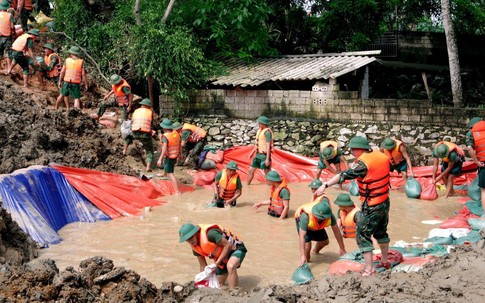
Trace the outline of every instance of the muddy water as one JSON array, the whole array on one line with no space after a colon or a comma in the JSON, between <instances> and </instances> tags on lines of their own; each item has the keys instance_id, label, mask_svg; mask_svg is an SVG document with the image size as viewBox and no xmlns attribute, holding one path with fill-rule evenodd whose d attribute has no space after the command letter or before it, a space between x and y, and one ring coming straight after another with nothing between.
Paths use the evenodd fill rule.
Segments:
<instances>
[{"instance_id":1,"label":"muddy water","mask_svg":"<svg viewBox=\"0 0 485 303\"><path fill-rule=\"evenodd\" d=\"M293 219L279 220L267 215L263 208L257 210L252 208L254 202L266 200L269 195L269 188L266 184L256 183L249 187L245 186L236 208L219 209L206 207L212 196L212 190L202 189L175 197L168 197L169 203L154 208L141 217L127 217L100 223L73 223L63 228L60 232L63 241L42 251L40 257L54 259L60 269L70 266L77 268L81 260L94 256L104 256L113 260L116 266L123 266L134 270L159 287L163 281L174 281L182 283L192 280L200 267L188 244L178 242L178 229L184 223L217 223L231 228L242 236L248 249L248 253L239 271L241 288L249 288L276 283L280 284L289 283L291 276L299 261L299 253L295 223ZM421 241L426 238L430 229L438 226L421 224L422 220L444 220L462 207L455 198L445 199L441 197L434 201L409 200L404 193L392 190L391 195L391 208L389 229L391 244L398 240L409 242ZM330 264L338 259L338 246L330 229L328 229L330 245L324 249L320 255L313 256L310 264L313 274L317 277L324 275ZM298 206L310 200L311 193L306 183L293 183L289 185L291 190L290 211L291 218ZM344 239L347 251L351 251L357 248L354 239ZM332 201L341 191L331 187L326 191ZM352 198L357 203L357 197Z\"/></svg>"}]
</instances>

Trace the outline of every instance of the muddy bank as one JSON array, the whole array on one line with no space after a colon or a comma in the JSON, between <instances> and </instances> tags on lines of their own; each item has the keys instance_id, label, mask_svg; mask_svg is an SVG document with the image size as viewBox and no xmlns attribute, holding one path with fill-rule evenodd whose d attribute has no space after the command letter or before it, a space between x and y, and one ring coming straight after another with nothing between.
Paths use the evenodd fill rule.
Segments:
<instances>
[{"instance_id":1,"label":"muddy bank","mask_svg":"<svg viewBox=\"0 0 485 303\"><path fill-rule=\"evenodd\" d=\"M0 301L5 302L43 302L47 301L66 302L480 302L485 294L483 273L485 269L484 239L472 247L459 247L456 252L446 256L433 263L426 265L424 269L416 273L385 273L365 278L355 273L339 277L327 276L317 279L310 284L301 286L275 285L245 291L237 290L228 290L195 289L192 282L181 285L169 282L158 289L151 283L133 271L122 267L116 267L111 260L101 257L94 257L81 262L78 270L70 266L60 273L53 260L39 260L26 266L2 266L0 273Z\"/></svg>"},{"instance_id":2,"label":"muddy bank","mask_svg":"<svg viewBox=\"0 0 485 303\"><path fill-rule=\"evenodd\" d=\"M25 168L31 165L46 165L53 162L63 165L131 175L138 174L126 162L125 158L121 155L123 144L119 132L102 129L94 120L79 110L57 111L46 107L47 97L38 92L33 95L26 93L16 86L0 80L0 137L0 173L10 173L17 169Z\"/></svg>"}]
</instances>

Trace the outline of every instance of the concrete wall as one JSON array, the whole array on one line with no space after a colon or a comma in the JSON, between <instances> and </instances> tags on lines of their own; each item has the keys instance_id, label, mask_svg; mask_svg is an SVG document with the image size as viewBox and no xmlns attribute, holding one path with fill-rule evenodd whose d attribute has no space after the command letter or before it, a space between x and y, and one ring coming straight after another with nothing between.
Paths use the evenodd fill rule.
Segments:
<instances>
[{"instance_id":1,"label":"concrete wall","mask_svg":"<svg viewBox=\"0 0 485 303\"><path fill-rule=\"evenodd\" d=\"M349 99L334 99L333 92L329 92L266 90L199 90L191 97L189 103L184 105L189 116L206 115L223 115L235 118L255 119L262 114L272 116L294 118L305 118L322 119L330 121L360 121L422 123L428 124L465 125L469 117L478 116L485 116L485 109L471 108L457 109L437 106L426 100L404 100L370 99L366 100L356 99L358 92L347 92ZM160 112L162 116L173 115L173 102L170 97L160 96Z\"/></svg>"}]
</instances>

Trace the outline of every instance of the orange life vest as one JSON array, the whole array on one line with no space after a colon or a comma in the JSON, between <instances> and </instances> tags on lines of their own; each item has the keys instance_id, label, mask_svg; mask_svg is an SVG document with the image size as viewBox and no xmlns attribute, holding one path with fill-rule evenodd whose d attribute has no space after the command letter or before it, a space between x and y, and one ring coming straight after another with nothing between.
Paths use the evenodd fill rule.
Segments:
<instances>
[{"instance_id":1,"label":"orange life vest","mask_svg":"<svg viewBox=\"0 0 485 303\"><path fill-rule=\"evenodd\" d=\"M22 52L26 50L27 50L27 43L28 39L34 39L34 36L30 34L26 33L24 33L16 39L15 40L11 48L13 50L18 52Z\"/></svg>"},{"instance_id":2,"label":"orange life vest","mask_svg":"<svg viewBox=\"0 0 485 303\"><path fill-rule=\"evenodd\" d=\"M23 9L28 10L33 10L33 7L32 0L24 0ZM18 4L18 0L13 0L12 5L13 8L16 9Z\"/></svg>"},{"instance_id":3,"label":"orange life vest","mask_svg":"<svg viewBox=\"0 0 485 303\"><path fill-rule=\"evenodd\" d=\"M60 56L56 53L53 53L48 56L44 56L44 60L46 65L49 66L51 62L53 57L57 57L57 63L52 70L47 71L47 74L48 78L54 78L58 76L59 76L61 69L61 60Z\"/></svg>"},{"instance_id":4,"label":"orange life vest","mask_svg":"<svg viewBox=\"0 0 485 303\"><path fill-rule=\"evenodd\" d=\"M273 133L271 129L270 128L266 128L262 129L258 129L256 136L256 139L257 153L267 154L267 149L268 143L270 144L270 151L272 151L274 147L273 137ZM266 141L266 139L265 134L267 130L271 133L271 137L272 139L270 143Z\"/></svg>"},{"instance_id":5,"label":"orange life vest","mask_svg":"<svg viewBox=\"0 0 485 303\"><path fill-rule=\"evenodd\" d=\"M12 16L9 12L5 11L0 11L0 36L6 37L10 37L12 34L12 26L13 28L12 21Z\"/></svg>"},{"instance_id":6,"label":"orange life vest","mask_svg":"<svg viewBox=\"0 0 485 303\"><path fill-rule=\"evenodd\" d=\"M222 175L218 183L218 185L222 190L219 191L219 197L224 200L226 200L230 199L234 196L237 189L237 183L239 176L237 172L234 172L230 179L229 177L228 179L227 169L223 169L222 171Z\"/></svg>"},{"instance_id":7,"label":"orange life vest","mask_svg":"<svg viewBox=\"0 0 485 303\"><path fill-rule=\"evenodd\" d=\"M472 132L474 140L474 148L478 161L482 161L481 162L485 161L485 121L481 121L477 123L472 127Z\"/></svg>"},{"instance_id":8,"label":"orange life vest","mask_svg":"<svg viewBox=\"0 0 485 303\"><path fill-rule=\"evenodd\" d=\"M284 204L283 200L279 195L282 189L286 188L289 192L289 188L287 186L286 178L285 180L283 177L282 181L278 187L276 188L272 185L270 199L270 204L268 208L268 213L274 215L278 217L281 216L282 212L284 208Z\"/></svg>"},{"instance_id":9,"label":"orange life vest","mask_svg":"<svg viewBox=\"0 0 485 303\"><path fill-rule=\"evenodd\" d=\"M446 144L444 145L448 146L448 151L445 157L443 158L442 159L443 162L447 162L447 164L450 160L449 159L449 154L453 151L454 151L458 154L459 158L461 158L465 156L465 154L462 148L455 144L447 141L443 141L439 142L435 145L437 146L441 144Z\"/></svg>"},{"instance_id":10,"label":"orange life vest","mask_svg":"<svg viewBox=\"0 0 485 303\"><path fill-rule=\"evenodd\" d=\"M396 146L392 150L382 149L385 155L389 158L392 165L396 165L400 163L404 158L403 159L403 154L400 152L400 148L402 144L402 141L394 139L395 143L396 141Z\"/></svg>"},{"instance_id":11,"label":"orange life vest","mask_svg":"<svg viewBox=\"0 0 485 303\"><path fill-rule=\"evenodd\" d=\"M194 125L186 123L185 122L182 128L182 131L187 130L191 131L191 134L187 140L187 142L191 142L194 143L198 142L202 139L206 137L206 133L208 133L203 129Z\"/></svg>"},{"instance_id":12,"label":"orange life vest","mask_svg":"<svg viewBox=\"0 0 485 303\"><path fill-rule=\"evenodd\" d=\"M315 231L321 230L331 225L331 217L327 218L328 219L321 220L317 219L313 214L312 210L313 206L319 203L328 203L326 202L312 202L301 205L296 211L294 217L298 220L299 220L302 213L306 213L309 217L308 230Z\"/></svg>"},{"instance_id":13,"label":"orange life vest","mask_svg":"<svg viewBox=\"0 0 485 303\"><path fill-rule=\"evenodd\" d=\"M343 230L343 237L346 238L355 238L356 236L356 223L354 222L355 214L359 211L361 211L356 207L354 207L348 214L346 211L340 210L340 217Z\"/></svg>"},{"instance_id":14,"label":"orange life vest","mask_svg":"<svg viewBox=\"0 0 485 303\"><path fill-rule=\"evenodd\" d=\"M364 153L357 159L363 162L367 168L367 173L364 178L358 177L357 181L359 188L360 199L364 204L366 201L369 206L377 205L386 201L389 195L390 174L390 161L388 157L379 151L371 151L373 152Z\"/></svg>"},{"instance_id":15,"label":"orange life vest","mask_svg":"<svg viewBox=\"0 0 485 303\"><path fill-rule=\"evenodd\" d=\"M150 133L151 131L151 125L153 117L153 112L151 108L146 108L142 107L135 110L132 117L132 130L133 132L137 131L141 132Z\"/></svg>"},{"instance_id":16,"label":"orange life vest","mask_svg":"<svg viewBox=\"0 0 485 303\"><path fill-rule=\"evenodd\" d=\"M67 58L65 64L66 69L63 81L66 82L76 84L80 84L82 79L83 61L82 59L77 58L75 59L71 58Z\"/></svg>"},{"instance_id":17,"label":"orange life vest","mask_svg":"<svg viewBox=\"0 0 485 303\"><path fill-rule=\"evenodd\" d=\"M173 130L172 132L168 133L164 133L162 136L166 138L168 142L167 147L166 155L171 159L175 159L179 156L180 152L180 145L181 139L180 135L177 131Z\"/></svg>"},{"instance_id":18,"label":"orange life vest","mask_svg":"<svg viewBox=\"0 0 485 303\"><path fill-rule=\"evenodd\" d=\"M123 88L127 86L130 90L131 92L131 87L125 79L122 79L122 81L116 85L112 85L112 90L114 91L114 95L119 106L124 106L129 104L128 96L123 92Z\"/></svg>"},{"instance_id":19,"label":"orange life vest","mask_svg":"<svg viewBox=\"0 0 485 303\"><path fill-rule=\"evenodd\" d=\"M241 244L243 242L238 234L223 227L219 225L215 224L199 224L200 230L199 232L200 236L198 240L198 244L194 245L190 244L193 250L200 255L207 257L211 259L217 259L220 255L224 247L212 242L208 240L208 231L215 228L221 231L224 238L232 245L232 249L235 250L237 244ZM219 267L223 268L224 264L220 264ZM227 262L227 257L224 262L225 263Z\"/></svg>"},{"instance_id":20,"label":"orange life vest","mask_svg":"<svg viewBox=\"0 0 485 303\"><path fill-rule=\"evenodd\" d=\"M338 151L338 143L334 141L325 141L320 144L320 152L323 152L324 149L328 147L333 147L333 155L332 160L336 155L337 157Z\"/></svg>"}]
</instances>

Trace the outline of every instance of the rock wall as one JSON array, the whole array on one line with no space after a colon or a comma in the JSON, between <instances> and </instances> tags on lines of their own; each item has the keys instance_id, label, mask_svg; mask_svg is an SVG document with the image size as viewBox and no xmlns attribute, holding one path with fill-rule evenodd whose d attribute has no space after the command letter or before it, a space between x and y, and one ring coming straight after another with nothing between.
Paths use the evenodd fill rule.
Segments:
<instances>
[{"instance_id":1,"label":"rock wall","mask_svg":"<svg viewBox=\"0 0 485 303\"><path fill-rule=\"evenodd\" d=\"M271 127L273 131L275 140L275 146L283 150L308 156L317 156L320 143L325 140L336 140L340 146L345 146L354 135L367 136L373 147L377 147L388 136L401 140L406 144L408 152L414 165L432 165L432 148L437 141L444 140L455 143L465 148L465 136L467 131L466 124L461 127L454 127L447 125L433 125L413 123L398 124L371 122L340 123L317 120L296 120L271 118ZM239 146L253 144L258 127L258 123L254 120L236 119L224 117L207 116L188 119L183 121L198 125L208 131L208 141L210 145L214 145L225 149L234 146ZM344 149L347 160L353 160L349 150Z\"/></svg>"}]
</instances>

